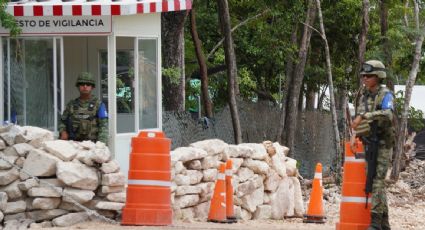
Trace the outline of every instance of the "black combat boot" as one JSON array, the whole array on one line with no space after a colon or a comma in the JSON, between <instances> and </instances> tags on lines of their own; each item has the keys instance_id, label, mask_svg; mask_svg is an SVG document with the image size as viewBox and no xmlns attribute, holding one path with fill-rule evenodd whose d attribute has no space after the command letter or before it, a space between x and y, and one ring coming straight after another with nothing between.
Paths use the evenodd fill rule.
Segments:
<instances>
[{"instance_id":1,"label":"black combat boot","mask_svg":"<svg viewBox=\"0 0 425 230\"><path fill-rule=\"evenodd\" d=\"M381 226L382 230L391 230L391 229L389 221L389 216L387 212L385 213L383 213L382 217L382 221Z\"/></svg>"},{"instance_id":2,"label":"black combat boot","mask_svg":"<svg viewBox=\"0 0 425 230\"><path fill-rule=\"evenodd\" d=\"M366 229L369 230L382 230L381 227L382 219L383 215L382 214L374 213L372 211L371 216L371 222L368 228Z\"/></svg>"}]
</instances>

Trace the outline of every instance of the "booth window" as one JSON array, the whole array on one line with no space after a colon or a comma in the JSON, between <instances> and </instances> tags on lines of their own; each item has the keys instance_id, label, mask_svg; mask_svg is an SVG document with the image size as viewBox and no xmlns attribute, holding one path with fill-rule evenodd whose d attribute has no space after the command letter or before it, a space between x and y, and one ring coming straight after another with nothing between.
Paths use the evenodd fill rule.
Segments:
<instances>
[{"instance_id":1,"label":"booth window","mask_svg":"<svg viewBox=\"0 0 425 230\"><path fill-rule=\"evenodd\" d=\"M158 92L157 51L157 39L139 39L138 43L139 61L139 99L140 97L139 106L139 129L145 129L158 128Z\"/></svg>"},{"instance_id":2,"label":"booth window","mask_svg":"<svg viewBox=\"0 0 425 230\"><path fill-rule=\"evenodd\" d=\"M42 127L53 131L55 126L54 121L54 113L55 109L54 102L54 84L53 61L54 57L53 46L54 38L29 38L13 39L3 38L4 49L4 54L3 58L4 64L4 118L6 122L11 122L20 125L26 125Z\"/></svg>"}]
</instances>

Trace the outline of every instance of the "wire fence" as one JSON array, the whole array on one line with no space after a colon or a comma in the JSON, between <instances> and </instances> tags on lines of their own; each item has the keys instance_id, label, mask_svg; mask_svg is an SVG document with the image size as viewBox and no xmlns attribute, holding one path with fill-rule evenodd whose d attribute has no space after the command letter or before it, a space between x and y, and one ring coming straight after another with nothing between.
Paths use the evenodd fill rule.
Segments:
<instances>
[{"instance_id":1,"label":"wire fence","mask_svg":"<svg viewBox=\"0 0 425 230\"><path fill-rule=\"evenodd\" d=\"M313 177L315 164L320 161L324 166L325 173L329 170L332 160L335 156L334 141L331 117L330 112L316 111L304 111L299 113L295 144L294 158L298 160L299 164L299 170L302 176L309 178ZM167 136L172 139L172 149L183 146L187 146L191 143L202 140L217 138L222 140L230 144L234 144L234 140L232 124L229 107L226 107L215 113L213 119L209 119L203 118L199 119L188 112L164 112L163 117L163 130ZM239 102L238 107L242 132L243 142L250 143L261 143L266 140L276 141L277 134L279 126L280 113L280 109L276 106L271 105L267 103L261 103Z\"/></svg>"}]
</instances>

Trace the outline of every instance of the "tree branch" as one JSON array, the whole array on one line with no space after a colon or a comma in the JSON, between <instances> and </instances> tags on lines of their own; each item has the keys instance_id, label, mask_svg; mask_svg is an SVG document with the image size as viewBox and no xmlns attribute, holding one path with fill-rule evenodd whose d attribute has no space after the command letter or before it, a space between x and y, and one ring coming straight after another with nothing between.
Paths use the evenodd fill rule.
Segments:
<instances>
[{"instance_id":1,"label":"tree branch","mask_svg":"<svg viewBox=\"0 0 425 230\"><path fill-rule=\"evenodd\" d=\"M269 12L270 10L271 9L267 9L262 12L252 17L245 20L238 24L234 27L231 29L231 33L232 33L241 26L246 24L250 21L255 19ZM222 38L214 47L208 54L206 58L208 61L211 57L222 44L224 42L224 38Z\"/></svg>"}]
</instances>

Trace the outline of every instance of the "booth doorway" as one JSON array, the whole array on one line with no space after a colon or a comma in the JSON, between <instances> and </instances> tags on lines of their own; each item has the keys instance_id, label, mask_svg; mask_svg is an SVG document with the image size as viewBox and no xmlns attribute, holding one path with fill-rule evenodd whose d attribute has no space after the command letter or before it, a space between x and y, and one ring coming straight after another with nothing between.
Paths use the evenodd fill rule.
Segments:
<instances>
[{"instance_id":1,"label":"booth doorway","mask_svg":"<svg viewBox=\"0 0 425 230\"><path fill-rule=\"evenodd\" d=\"M158 38L147 38L124 36L118 36L116 40L115 58L116 62L116 85L115 89L116 125L115 147L116 159L125 172L128 168L128 155L131 150L131 138L136 136L140 130L148 130L146 129L158 130L161 128L159 119L161 99L159 96L160 85L159 76L159 59ZM107 56L103 50L100 55L102 63ZM102 81L107 78L105 70L102 73ZM108 93L107 88L101 90Z\"/></svg>"}]
</instances>

